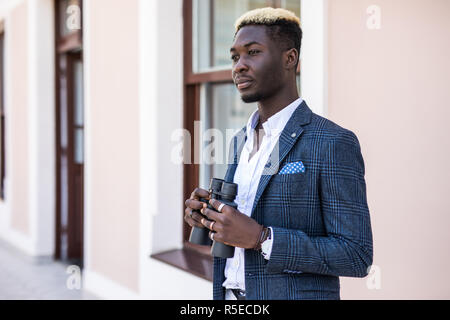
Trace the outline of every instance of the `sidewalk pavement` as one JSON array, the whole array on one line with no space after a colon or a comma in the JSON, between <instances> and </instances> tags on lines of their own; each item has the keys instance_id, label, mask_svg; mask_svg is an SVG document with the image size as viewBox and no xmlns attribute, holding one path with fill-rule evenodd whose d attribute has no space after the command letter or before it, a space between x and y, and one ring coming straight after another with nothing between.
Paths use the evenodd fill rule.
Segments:
<instances>
[{"instance_id":1,"label":"sidewalk pavement","mask_svg":"<svg viewBox=\"0 0 450 320\"><path fill-rule=\"evenodd\" d=\"M72 276L66 272L68 265L49 259L34 260L17 249L0 240L0 300L97 300L98 298L82 289L69 289L67 283L68 279Z\"/></svg>"}]
</instances>

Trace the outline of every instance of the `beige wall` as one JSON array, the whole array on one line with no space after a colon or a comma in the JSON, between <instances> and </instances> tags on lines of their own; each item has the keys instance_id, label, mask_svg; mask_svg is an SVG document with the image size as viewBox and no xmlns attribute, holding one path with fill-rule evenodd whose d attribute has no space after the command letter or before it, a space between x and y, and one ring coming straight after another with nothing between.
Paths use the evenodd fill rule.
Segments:
<instances>
[{"instance_id":1,"label":"beige wall","mask_svg":"<svg viewBox=\"0 0 450 320\"><path fill-rule=\"evenodd\" d=\"M88 268L134 291L138 291L139 271L138 267L139 233L139 125L138 79L138 1L106 0L87 1L85 10L89 12L89 38L85 44L89 49L89 60L88 79L90 96L88 96L87 124L89 133L86 154L90 173L86 177L89 190L87 195L88 219Z\"/></svg>"},{"instance_id":2,"label":"beige wall","mask_svg":"<svg viewBox=\"0 0 450 320\"><path fill-rule=\"evenodd\" d=\"M24 1L13 9L10 15L10 29L5 30L9 40L10 48L6 48L8 57L11 78L10 79L10 95L9 118L8 123L14 123L11 127L12 142L10 146L11 150L11 163L6 165L10 167L11 178L11 197L12 201L11 208L11 224L14 229L26 235L30 234L29 207L29 165L28 116L28 96L29 92L28 87L29 72L28 57L27 53L29 49L28 42L28 8L27 1Z\"/></svg>"},{"instance_id":3,"label":"beige wall","mask_svg":"<svg viewBox=\"0 0 450 320\"><path fill-rule=\"evenodd\" d=\"M376 0L341 0L329 2L329 118L341 125L354 131L359 137L366 165L366 177L374 237L374 263L381 268L381 290L368 290L364 280L342 279L342 298L381 298L385 299L450 298L450 210L448 204L450 185L450 145L448 123L450 116L450 60L450 0ZM366 26L366 9L375 2L381 9L381 30L369 30Z\"/></svg>"}]
</instances>

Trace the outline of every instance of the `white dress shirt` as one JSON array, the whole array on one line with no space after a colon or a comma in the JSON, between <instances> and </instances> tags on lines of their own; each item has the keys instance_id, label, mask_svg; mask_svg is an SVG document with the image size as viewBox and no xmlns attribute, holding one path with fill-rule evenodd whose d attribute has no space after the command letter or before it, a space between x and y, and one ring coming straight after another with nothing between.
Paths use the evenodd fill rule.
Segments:
<instances>
[{"instance_id":1,"label":"white dress shirt","mask_svg":"<svg viewBox=\"0 0 450 320\"><path fill-rule=\"evenodd\" d=\"M235 201L238 205L238 210L242 213L250 217L261 175L272 151L277 143L280 135L293 113L302 102L301 97L283 109L269 118L262 126L264 130L264 135L259 150L249 159L250 154L254 148L255 128L259 120L259 115L258 110L254 110L247 123L247 139L242 150L239 162L234 177L234 183L238 183L238 193ZM234 257L227 259L225 270L225 280L222 286L228 289L238 289L245 290L245 274L244 249L236 247ZM270 260L271 245L269 251L265 258ZM272 231L272 244L274 235Z\"/></svg>"}]
</instances>

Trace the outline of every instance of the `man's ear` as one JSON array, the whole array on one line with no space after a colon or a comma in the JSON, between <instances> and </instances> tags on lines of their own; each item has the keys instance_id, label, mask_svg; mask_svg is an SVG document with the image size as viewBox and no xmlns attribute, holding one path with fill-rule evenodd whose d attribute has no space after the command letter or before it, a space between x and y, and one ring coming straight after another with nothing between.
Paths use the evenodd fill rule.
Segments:
<instances>
[{"instance_id":1,"label":"man's ear","mask_svg":"<svg viewBox=\"0 0 450 320\"><path fill-rule=\"evenodd\" d=\"M298 61L299 57L298 51L294 48L288 50L284 52L285 58L285 68L288 69L295 69Z\"/></svg>"}]
</instances>

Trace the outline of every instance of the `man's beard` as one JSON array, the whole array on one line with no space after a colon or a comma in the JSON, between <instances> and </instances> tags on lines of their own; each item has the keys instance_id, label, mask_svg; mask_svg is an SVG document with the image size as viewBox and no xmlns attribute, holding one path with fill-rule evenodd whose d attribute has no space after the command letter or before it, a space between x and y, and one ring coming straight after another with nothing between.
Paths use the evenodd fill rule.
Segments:
<instances>
[{"instance_id":1,"label":"man's beard","mask_svg":"<svg viewBox=\"0 0 450 320\"><path fill-rule=\"evenodd\" d=\"M269 98L272 96L282 88L279 86L273 86L275 87L268 88L264 90L259 89L255 92L250 93L246 94L241 94L241 98L244 103L250 103L259 102Z\"/></svg>"},{"instance_id":2,"label":"man's beard","mask_svg":"<svg viewBox=\"0 0 450 320\"><path fill-rule=\"evenodd\" d=\"M254 94L245 95L241 95L241 98L244 103L248 103L259 102L264 97L259 93L252 93Z\"/></svg>"}]
</instances>

